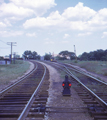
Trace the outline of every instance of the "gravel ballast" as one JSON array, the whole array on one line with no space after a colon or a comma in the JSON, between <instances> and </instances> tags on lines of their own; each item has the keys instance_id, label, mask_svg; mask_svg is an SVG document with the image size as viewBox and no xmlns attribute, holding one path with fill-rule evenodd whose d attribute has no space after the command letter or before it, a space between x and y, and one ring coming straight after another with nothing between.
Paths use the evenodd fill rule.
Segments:
<instances>
[{"instance_id":1,"label":"gravel ballast","mask_svg":"<svg viewBox=\"0 0 107 120\"><path fill-rule=\"evenodd\" d=\"M62 94L63 86L62 88L62 83L64 80L60 78L60 75L57 70L49 65L45 64L49 70L50 72L50 81L49 92L49 96L48 101L46 106L49 107L57 107L62 108L60 107L67 108L72 108L72 112L70 113L68 113L65 109L65 112L59 113L61 112L51 113L52 112L47 113L44 119L45 120L93 120L92 116L91 118L88 112L87 111L86 106L75 91L71 86L71 94L73 95L69 96L63 96ZM76 108L76 112L75 110ZM78 111L80 112L77 112Z\"/></svg>"}]
</instances>

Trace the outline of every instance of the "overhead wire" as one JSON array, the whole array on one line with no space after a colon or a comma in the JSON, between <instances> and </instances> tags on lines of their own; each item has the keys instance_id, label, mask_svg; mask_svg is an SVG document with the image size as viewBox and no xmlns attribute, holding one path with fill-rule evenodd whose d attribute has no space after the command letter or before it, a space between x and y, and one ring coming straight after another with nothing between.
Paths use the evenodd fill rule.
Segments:
<instances>
[{"instance_id":1,"label":"overhead wire","mask_svg":"<svg viewBox=\"0 0 107 120\"><path fill-rule=\"evenodd\" d=\"M10 47L0 47L0 49L8 49ZM0 39L1 42L7 45L7 43L1 40Z\"/></svg>"},{"instance_id":2,"label":"overhead wire","mask_svg":"<svg viewBox=\"0 0 107 120\"><path fill-rule=\"evenodd\" d=\"M7 43L1 40L0 41L2 42L6 44L7 44Z\"/></svg>"}]
</instances>

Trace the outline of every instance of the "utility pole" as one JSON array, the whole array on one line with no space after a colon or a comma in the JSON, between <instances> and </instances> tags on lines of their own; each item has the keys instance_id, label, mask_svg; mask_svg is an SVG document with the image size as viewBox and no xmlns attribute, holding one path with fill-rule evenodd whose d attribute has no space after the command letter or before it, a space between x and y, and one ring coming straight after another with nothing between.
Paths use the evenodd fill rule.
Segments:
<instances>
[{"instance_id":1,"label":"utility pole","mask_svg":"<svg viewBox=\"0 0 107 120\"><path fill-rule=\"evenodd\" d=\"M77 62L76 50L75 44L74 47L75 59Z\"/></svg>"},{"instance_id":2,"label":"utility pole","mask_svg":"<svg viewBox=\"0 0 107 120\"><path fill-rule=\"evenodd\" d=\"M14 42L9 42L6 44L11 46L11 64L12 62L12 47L17 45L14 45L18 43Z\"/></svg>"},{"instance_id":3,"label":"utility pole","mask_svg":"<svg viewBox=\"0 0 107 120\"><path fill-rule=\"evenodd\" d=\"M16 53L14 52L13 56L14 54L14 65L15 63L15 57Z\"/></svg>"},{"instance_id":4,"label":"utility pole","mask_svg":"<svg viewBox=\"0 0 107 120\"><path fill-rule=\"evenodd\" d=\"M18 52L14 52L13 56L14 54L14 65L15 63L16 57L16 53Z\"/></svg>"}]
</instances>

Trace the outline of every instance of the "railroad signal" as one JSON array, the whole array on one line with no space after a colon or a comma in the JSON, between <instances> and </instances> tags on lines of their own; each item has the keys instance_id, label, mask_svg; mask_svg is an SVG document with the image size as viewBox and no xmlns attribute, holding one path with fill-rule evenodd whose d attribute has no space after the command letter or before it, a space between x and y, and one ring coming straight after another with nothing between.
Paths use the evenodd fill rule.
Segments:
<instances>
[{"instance_id":1,"label":"railroad signal","mask_svg":"<svg viewBox=\"0 0 107 120\"><path fill-rule=\"evenodd\" d=\"M70 90L71 84L72 83L68 80L68 76L66 74L65 79L62 84L63 88L63 93L62 91L63 96L70 96L71 94Z\"/></svg>"},{"instance_id":2,"label":"railroad signal","mask_svg":"<svg viewBox=\"0 0 107 120\"><path fill-rule=\"evenodd\" d=\"M65 85L63 82L62 86L64 87Z\"/></svg>"}]
</instances>

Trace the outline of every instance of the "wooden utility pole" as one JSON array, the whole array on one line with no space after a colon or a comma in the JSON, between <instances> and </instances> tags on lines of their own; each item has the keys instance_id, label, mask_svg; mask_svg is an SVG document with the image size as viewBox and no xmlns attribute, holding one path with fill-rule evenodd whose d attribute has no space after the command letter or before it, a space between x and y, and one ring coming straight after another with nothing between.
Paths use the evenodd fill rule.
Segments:
<instances>
[{"instance_id":1,"label":"wooden utility pole","mask_svg":"<svg viewBox=\"0 0 107 120\"><path fill-rule=\"evenodd\" d=\"M77 62L76 50L75 44L74 47L75 59Z\"/></svg>"},{"instance_id":2,"label":"wooden utility pole","mask_svg":"<svg viewBox=\"0 0 107 120\"><path fill-rule=\"evenodd\" d=\"M14 42L9 42L6 44L11 46L11 64L12 62L12 47L17 45L14 45L18 43Z\"/></svg>"},{"instance_id":3,"label":"wooden utility pole","mask_svg":"<svg viewBox=\"0 0 107 120\"><path fill-rule=\"evenodd\" d=\"M15 63L16 57L16 53L18 52L14 52L13 56L14 54L14 65Z\"/></svg>"},{"instance_id":4,"label":"wooden utility pole","mask_svg":"<svg viewBox=\"0 0 107 120\"><path fill-rule=\"evenodd\" d=\"M14 65L15 63L15 57L16 53L14 52L13 56L14 54Z\"/></svg>"}]
</instances>

